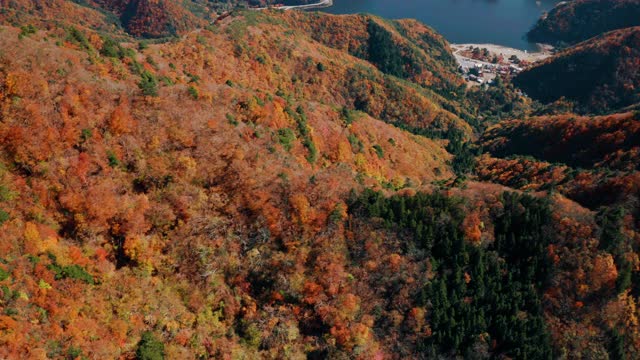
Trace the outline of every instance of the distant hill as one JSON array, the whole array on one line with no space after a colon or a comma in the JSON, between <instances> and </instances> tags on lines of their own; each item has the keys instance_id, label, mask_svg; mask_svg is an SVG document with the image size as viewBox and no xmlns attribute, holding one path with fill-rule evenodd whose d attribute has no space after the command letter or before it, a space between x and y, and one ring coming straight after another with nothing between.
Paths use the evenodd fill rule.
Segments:
<instances>
[{"instance_id":1,"label":"distant hill","mask_svg":"<svg viewBox=\"0 0 640 360\"><path fill-rule=\"evenodd\" d=\"M517 76L514 80L514 84L521 88L530 96L545 103L553 102L563 97L576 103L576 110L582 113L605 113L631 106L640 102L640 26L610 32L579 44L550 58Z\"/></svg>"},{"instance_id":2,"label":"distant hill","mask_svg":"<svg viewBox=\"0 0 640 360\"><path fill-rule=\"evenodd\" d=\"M11 24L16 25L30 24L34 26L43 27L66 26L85 27L113 34L121 31L117 17L108 12L104 11L99 7L90 5L86 2L83 6L78 3L66 0L0 0L0 23L7 25Z\"/></svg>"},{"instance_id":3,"label":"distant hill","mask_svg":"<svg viewBox=\"0 0 640 360\"><path fill-rule=\"evenodd\" d=\"M543 17L529 32L527 36L531 41L556 44L560 43L571 44L586 40L597 35L613 30L640 25L640 0L576 0L562 3L549 12L547 16Z\"/></svg>"},{"instance_id":4,"label":"distant hill","mask_svg":"<svg viewBox=\"0 0 640 360\"><path fill-rule=\"evenodd\" d=\"M184 2L177 0L79 0L75 1L59 0L0 0L0 22L9 23L21 22L43 27L65 26L84 27L113 35L122 35L123 30L137 38L158 38L181 35L196 28L205 26L208 22L209 12L205 6L188 0Z\"/></svg>"},{"instance_id":5,"label":"distant hill","mask_svg":"<svg viewBox=\"0 0 640 360\"><path fill-rule=\"evenodd\" d=\"M87 0L92 1L99 6L116 14L119 18L122 25L128 33L138 37L156 38L160 37L173 36L181 34L198 26L204 26L206 22L185 9L180 1L174 0Z\"/></svg>"}]
</instances>

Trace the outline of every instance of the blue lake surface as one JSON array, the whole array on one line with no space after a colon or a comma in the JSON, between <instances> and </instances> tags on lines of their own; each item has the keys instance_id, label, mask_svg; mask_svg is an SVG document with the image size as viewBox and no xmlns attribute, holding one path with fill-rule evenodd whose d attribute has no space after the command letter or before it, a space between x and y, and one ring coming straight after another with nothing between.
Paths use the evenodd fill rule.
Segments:
<instances>
[{"instance_id":1,"label":"blue lake surface","mask_svg":"<svg viewBox=\"0 0 640 360\"><path fill-rule=\"evenodd\" d=\"M542 14L551 9L561 1L549 0L399 0L334 0L334 6L322 10L329 13L338 14L369 13L392 19L407 18L415 18L430 26L446 37L449 42L456 43L491 43L525 50L534 50L536 46L527 42L524 36Z\"/></svg>"}]
</instances>

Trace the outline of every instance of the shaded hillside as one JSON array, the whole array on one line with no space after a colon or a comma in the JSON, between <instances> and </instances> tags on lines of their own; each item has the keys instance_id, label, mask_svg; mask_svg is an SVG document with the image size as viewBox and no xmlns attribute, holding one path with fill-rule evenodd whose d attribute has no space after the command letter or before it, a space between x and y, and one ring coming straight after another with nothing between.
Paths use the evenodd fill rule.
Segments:
<instances>
[{"instance_id":1,"label":"shaded hillside","mask_svg":"<svg viewBox=\"0 0 640 360\"><path fill-rule=\"evenodd\" d=\"M533 118L522 121L511 121L503 122L487 130L480 140L483 148L494 156L503 157L511 155L531 156L538 159L554 163L564 163L572 167L593 168L603 167L622 170L640 170L640 118L637 113L625 113L607 116L589 117L566 115Z\"/></svg>"},{"instance_id":2,"label":"shaded hillside","mask_svg":"<svg viewBox=\"0 0 640 360\"><path fill-rule=\"evenodd\" d=\"M576 110L583 113L604 113L614 111L640 102L640 26L607 33L575 46L548 59L514 78L514 83L530 96L545 103L553 102L563 97L576 103Z\"/></svg>"},{"instance_id":3,"label":"shaded hillside","mask_svg":"<svg viewBox=\"0 0 640 360\"><path fill-rule=\"evenodd\" d=\"M527 34L529 40L536 42L559 44L575 44L606 32L627 27L640 26L640 0L577 0L564 2L553 9L534 26Z\"/></svg>"},{"instance_id":4,"label":"shaded hillside","mask_svg":"<svg viewBox=\"0 0 640 360\"><path fill-rule=\"evenodd\" d=\"M476 171L479 180L498 184L525 191L556 191L586 207L594 210L606 206L618 206L622 203L633 209L640 193L640 176L637 171L618 171L607 168L585 169L574 168L562 163L553 163L524 156L511 155L505 158L500 158L484 155L479 159Z\"/></svg>"},{"instance_id":5,"label":"shaded hillside","mask_svg":"<svg viewBox=\"0 0 640 360\"><path fill-rule=\"evenodd\" d=\"M524 190L555 190L588 207L594 209L604 205L633 202L640 189L640 179L637 175L640 168L640 120L637 113L624 113L614 115L595 117L584 117L573 115L563 115L532 118L521 121L506 121L488 129L480 139L480 144L492 156L483 156L478 163L477 174L483 181L489 181Z\"/></svg>"}]
</instances>

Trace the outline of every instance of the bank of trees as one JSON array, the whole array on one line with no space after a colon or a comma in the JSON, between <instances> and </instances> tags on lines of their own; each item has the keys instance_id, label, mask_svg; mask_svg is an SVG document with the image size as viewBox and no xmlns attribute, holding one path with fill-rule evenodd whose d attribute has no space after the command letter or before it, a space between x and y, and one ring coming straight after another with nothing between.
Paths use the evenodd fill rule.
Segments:
<instances>
[{"instance_id":1,"label":"bank of trees","mask_svg":"<svg viewBox=\"0 0 640 360\"><path fill-rule=\"evenodd\" d=\"M465 214L462 200L438 193L430 194L419 193L412 197L396 196L385 198L381 193L367 191L354 202L353 208L356 214L383 219L386 226L400 233L410 232L416 246L424 250L425 259L431 263L437 275L416 294L415 301L429 309L429 318L432 334L421 339L419 346L421 351L430 356L449 352L469 357L479 349L516 358L541 359L552 359L552 349L542 312L540 296L546 285L550 269L546 253L551 238L547 228L551 219L551 212L547 200L513 193L505 193L501 195L502 211L493 215L495 241L486 248L472 244L466 239L463 225Z\"/></svg>"}]
</instances>

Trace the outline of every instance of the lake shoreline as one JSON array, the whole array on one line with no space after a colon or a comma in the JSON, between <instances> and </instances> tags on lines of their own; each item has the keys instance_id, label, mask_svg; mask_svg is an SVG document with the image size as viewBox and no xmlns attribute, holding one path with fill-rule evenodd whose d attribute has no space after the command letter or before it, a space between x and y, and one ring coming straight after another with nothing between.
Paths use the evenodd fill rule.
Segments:
<instances>
[{"instance_id":1,"label":"lake shoreline","mask_svg":"<svg viewBox=\"0 0 640 360\"><path fill-rule=\"evenodd\" d=\"M517 48L491 43L450 43L451 48L455 53L465 48L473 47L484 48L488 49L492 54L501 55L508 58L514 55L520 59L532 63L543 60L553 55L555 48L551 44L536 43L537 49L536 51L523 50ZM330 8L334 5L332 0L321 0L316 3L303 5L281 7L281 9L286 10L296 9L297 10L314 10ZM563 3L562 2L555 5L557 6Z\"/></svg>"}]
</instances>

